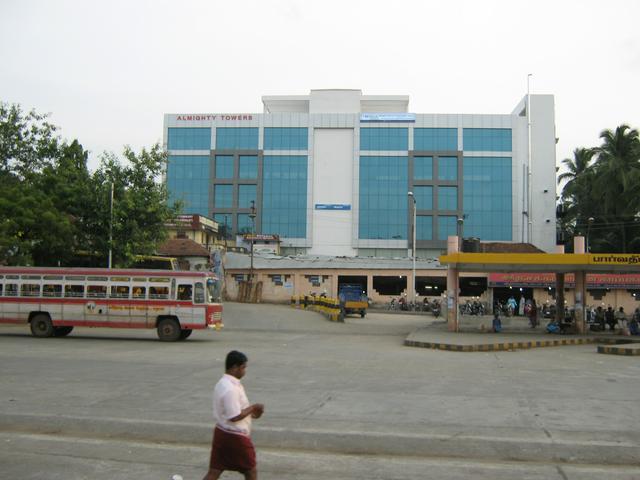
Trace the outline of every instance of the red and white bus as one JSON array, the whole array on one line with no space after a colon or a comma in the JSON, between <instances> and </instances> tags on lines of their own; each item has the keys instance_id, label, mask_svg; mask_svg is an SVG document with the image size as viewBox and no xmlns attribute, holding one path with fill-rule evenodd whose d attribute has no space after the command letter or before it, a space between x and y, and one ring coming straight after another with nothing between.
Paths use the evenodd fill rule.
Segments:
<instances>
[{"instance_id":1,"label":"red and white bus","mask_svg":"<svg viewBox=\"0 0 640 480\"><path fill-rule=\"evenodd\" d=\"M219 280L210 272L122 269L19 267L0 267L0 324L30 324L32 334L37 337L66 336L76 327L155 328L161 341L173 341L186 339L194 329L212 328L218 330L223 327Z\"/></svg>"}]
</instances>

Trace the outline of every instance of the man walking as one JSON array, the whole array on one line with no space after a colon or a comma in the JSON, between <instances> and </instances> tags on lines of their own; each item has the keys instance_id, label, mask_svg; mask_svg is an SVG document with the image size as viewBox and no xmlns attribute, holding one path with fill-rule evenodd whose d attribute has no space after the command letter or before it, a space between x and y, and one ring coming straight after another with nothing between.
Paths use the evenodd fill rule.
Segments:
<instances>
[{"instance_id":1,"label":"man walking","mask_svg":"<svg viewBox=\"0 0 640 480\"><path fill-rule=\"evenodd\" d=\"M264 411L264 406L260 404L249 404L244 388L240 381L245 376L248 358L242 352L232 351L227 354L225 365L225 373L215 386L213 393L213 413L216 423L214 431L211 451L209 469L203 480L217 480L225 469L242 473L246 480L257 480L256 458L255 451L250 436L252 418L260 418Z\"/></svg>"}]
</instances>

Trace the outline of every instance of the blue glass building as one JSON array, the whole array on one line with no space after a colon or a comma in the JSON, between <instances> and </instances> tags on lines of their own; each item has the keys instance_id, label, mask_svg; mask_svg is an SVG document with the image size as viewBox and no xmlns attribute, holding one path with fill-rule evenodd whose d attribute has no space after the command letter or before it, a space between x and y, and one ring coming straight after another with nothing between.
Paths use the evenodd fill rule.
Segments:
<instances>
[{"instance_id":1,"label":"blue glass building","mask_svg":"<svg viewBox=\"0 0 640 480\"><path fill-rule=\"evenodd\" d=\"M459 234L487 241L529 242L548 252L555 246L555 134L553 96L537 94L522 100L510 114L409 114L407 96L365 96L358 90L312 90L309 95L263 97L263 113L165 114L164 139L169 155L167 182L171 200L183 200L186 212L210 216L237 233L250 231L281 236L283 253L304 253L340 256L407 256L415 227L417 250L434 254L446 248L447 236ZM256 209L255 224L250 217L252 204Z\"/></svg>"}]
</instances>

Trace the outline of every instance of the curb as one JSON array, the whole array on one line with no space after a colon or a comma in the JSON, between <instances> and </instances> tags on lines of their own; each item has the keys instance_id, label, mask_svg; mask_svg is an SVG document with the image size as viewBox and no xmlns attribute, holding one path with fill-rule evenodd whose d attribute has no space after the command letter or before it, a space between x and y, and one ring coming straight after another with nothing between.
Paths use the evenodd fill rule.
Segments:
<instances>
[{"instance_id":1,"label":"curb","mask_svg":"<svg viewBox=\"0 0 640 480\"><path fill-rule=\"evenodd\" d=\"M640 345L634 344L636 345L632 345L610 346L605 346L599 345L597 348L597 352L603 354L608 354L628 356L640 356Z\"/></svg>"},{"instance_id":2,"label":"curb","mask_svg":"<svg viewBox=\"0 0 640 480\"><path fill-rule=\"evenodd\" d=\"M559 440L545 437L534 438L530 436L516 437L511 436L493 437L480 435L444 434L388 433L308 429L266 428L255 428L252 436L257 447L277 449L315 451L331 453L455 458L531 462L552 462L578 464L621 465L640 465L640 445L629 441ZM114 418L96 418L46 415L5 414L0 416L0 431L97 438L124 439L134 441L148 441L173 444L210 445L212 426L198 423L159 422Z\"/></svg>"},{"instance_id":3,"label":"curb","mask_svg":"<svg viewBox=\"0 0 640 480\"><path fill-rule=\"evenodd\" d=\"M561 346L598 343L597 339L581 339L569 339L541 341L515 342L503 342L487 344L479 344L465 345L434 342L425 342L406 339L403 345L408 346L434 349L458 352L474 352L505 351L519 349L526 349Z\"/></svg>"}]
</instances>

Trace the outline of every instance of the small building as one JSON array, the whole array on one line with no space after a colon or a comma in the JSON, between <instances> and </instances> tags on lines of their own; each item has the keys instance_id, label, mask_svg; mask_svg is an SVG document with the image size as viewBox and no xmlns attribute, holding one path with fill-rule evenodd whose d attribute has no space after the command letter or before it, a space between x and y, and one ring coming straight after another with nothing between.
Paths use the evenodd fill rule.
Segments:
<instances>
[{"instance_id":1,"label":"small building","mask_svg":"<svg viewBox=\"0 0 640 480\"><path fill-rule=\"evenodd\" d=\"M210 250L218 245L225 245L225 231L215 220L199 214L183 214L177 216L173 221L165 225L168 231L169 238L189 239L202 246Z\"/></svg>"},{"instance_id":2,"label":"small building","mask_svg":"<svg viewBox=\"0 0 640 480\"><path fill-rule=\"evenodd\" d=\"M202 271L210 269L211 263L211 254L209 250L202 245L188 238L170 238L158 248L158 254L164 256L171 257L175 257L178 261L179 266L181 270L189 270Z\"/></svg>"}]
</instances>

